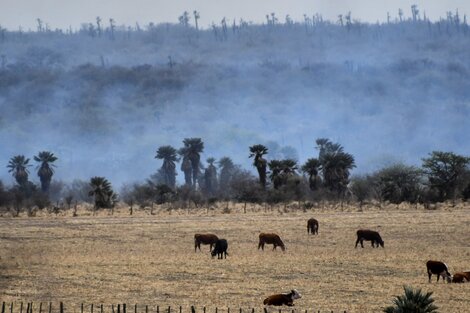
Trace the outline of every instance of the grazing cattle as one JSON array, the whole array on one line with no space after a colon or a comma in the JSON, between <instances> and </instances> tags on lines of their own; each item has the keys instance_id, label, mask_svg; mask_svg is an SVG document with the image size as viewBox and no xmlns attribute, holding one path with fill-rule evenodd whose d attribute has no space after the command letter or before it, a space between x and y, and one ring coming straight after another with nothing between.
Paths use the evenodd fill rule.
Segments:
<instances>
[{"instance_id":1,"label":"grazing cattle","mask_svg":"<svg viewBox=\"0 0 470 313\"><path fill-rule=\"evenodd\" d=\"M216 243L215 242L215 246L211 253L212 257L214 257L217 253L218 259L221 259L226 258L226 257L228 254L227 250L228 246L227 240L225 239L218 239Z\"/></svg>"},{"instance_id":2,"label":"grazing cattle","mask_svg":"<svg viewBox=\"0 0 470 313\"><path fill-rule=\"evenodd\" d=\"M267 244L273 244L273 250L275 250L279 245L284 252L286 248L279 235L272 233L261 233L259 236L259 240L258 251L260 248L264 251L264 245Z\"/></svg>"},{"instance_id":3,"label":"grazing cattle","mask_svg":"<svg viewBox=\"0 0 470 313\"><path fill-rule=\"evenodd\" d=\"M290 306L294 306L293 301L294 299L298 299L301 298L301 294L295 289L292 289L290 293L282 294L278 294L272 295L265 299L263 302L264 305L269 305L280 306L285 305Z\"/></svg>"},{"instance_id":4,"label":"grazing cattle","mask_svg":"<svg viewBox=\"0 0 470 313\"><path fill-rule=\"evenodd\" d=\"M439 277L441 276L449 282L451 282L451 276L448 270L448 268L446 264L442 262L429 260L426 264L428 276L429 278L429 282L431 282L431 278L432 274L438 275L437 276L437 281L439 281Z\"/></svg>"},{"instance_id":5,"label":"grazing cattle","mask_svg":"<svg viewBox=\"0 0 470 313\"><path fill-rule=\"evenodd\" d=\"M196 252L198 247L200 251L201 249L200 247L201 243L205 245L210 245L210 251L212 251L212 246L217 242L218 238L216 235L212 234L196 234L194 235L195 245L195 252Z\"/></svg>"},{"instance_id":6,"label":"grazing cattle","mask_svg":"<svg viewBox=\"0 0 470 313\"><path fill-rule=\"evenodd\" d=\"M308 233L314 234L318 234L319 225L317 220L314 218L312 218L308 220L307 225L307 229Z\"/></svg>"},{"instance_id":7,"label":"grazing cattle","mask_svg":"<svg viewBox=\"0 0 470 313\"><path fill-rule=\"evenodd\" d=\"M358 230L357 233L357 238L355 246L356 249L359 242L360 243L362 248L364 248L363 243L364 239L366 241L371 241L372 245L372 247L379 247L379 245L383 247L384 247L384 242L378 232L370 230Z\"/></svg>"},{"instance_id":8,"label":"grazing cattle","mask_svg":"<svg viewBox=\"0 0 470 313\"><path fill-rule=\"evenodd\" d=\"M470 282L470 271L468 272L458 272L453 275L452 276L452 283L459 283Z\"/></svg>"}]
</instances>

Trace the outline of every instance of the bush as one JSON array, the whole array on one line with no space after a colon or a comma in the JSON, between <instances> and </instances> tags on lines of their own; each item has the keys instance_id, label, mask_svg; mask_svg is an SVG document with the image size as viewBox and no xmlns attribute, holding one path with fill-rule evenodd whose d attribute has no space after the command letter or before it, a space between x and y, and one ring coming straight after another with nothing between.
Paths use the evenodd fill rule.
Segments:
<instances>
[{"instance_id":1,"label":"bush","mask_svg":"<svg viewBox=\"0 0 470 313\"><path fill-rule=\"evenodd\" d=\"M422 293L421 289L413 290L413 288L405 286L404 288L405 294L402 296L396 296L393 301L395 305L387 307L382 312L389 313L437 313L438 307L434 305L434 299L431 297L433 293L429 292L425 294Z\"/></svg>"}]
</instances>

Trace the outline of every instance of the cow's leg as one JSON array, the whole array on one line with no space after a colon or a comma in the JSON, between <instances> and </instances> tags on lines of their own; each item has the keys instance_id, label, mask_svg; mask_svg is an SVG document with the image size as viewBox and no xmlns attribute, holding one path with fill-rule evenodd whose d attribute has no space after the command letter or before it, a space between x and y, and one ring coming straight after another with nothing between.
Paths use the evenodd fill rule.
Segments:
<instances>
[{"instance_id":1,"label":"cow's leg","mask_svg":"<svg viewBox=\"0 0 470 313\"><path fill-rule=\"evenodd\" d=\"M439 281L440 275L441 274L437 274L437 283Z\"/></svg>"},{"instance_id":2,"label":"cow's leg","mask_svg":"<svg viewBox=\"0 0 470 313\"><path fill-rule=\"evenodd\" d=\"M428 273L429 283L431 283L431 280L432 274L428 269Z\"/></svg>"},{"instance_id":3,"label":"cow's leg","mask_svg":"<svg viewBox=\"0 0 470 313\"><path fill-rule=\"evenodd\" d=\"M263 251L264 249L264 245L260 240L258 247L258 251L261 247Z\"/></svg>"},{"instance_id":4,"label":"cow's leg","mask_svg":"<svg viewBox=\"0 0 470 313\"><path fill-rule=\"evenodd\" d=\"M213 244L211 242L210 245L210 253L212 250Z\"/></svg>"},{"instance_id":5,"label":"cow's leg","mask_svg":"<svg viewBox=\"0 0 470 313\"><path fill-rule=\"evenodd\" d=\"M371 242L372 248L375 248L375 243L373 239Z\"/></svg>"},{"instance_id":6,"label":"cow's leg","mask_svg":"<svg viewBox=\"0 0 470 313\"><path fill-rule=\"evenodd\" d=\"M355 248L357 248L358 243L360 242L360 238L357 238L357 240L355 244Z\"/></svg>"}]
</instances>

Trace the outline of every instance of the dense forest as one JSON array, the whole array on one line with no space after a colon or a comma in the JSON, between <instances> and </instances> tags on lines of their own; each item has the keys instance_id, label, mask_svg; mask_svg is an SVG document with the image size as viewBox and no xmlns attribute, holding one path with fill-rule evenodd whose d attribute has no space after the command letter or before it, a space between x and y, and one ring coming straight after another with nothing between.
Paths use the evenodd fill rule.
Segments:
<instances>
[{"instance_id":1,"label":"dense forest","mask_svg":"<svg viewBox=\"0 0 470 313\"><path fill-rule=\"evenodd\" d=\"M79 30L49 29L46 22L38 19L37 31L0 29L0 161L12 171L0 171L3 192L26 186L29 193L45 194L53 200L71 198L91 201L90 178L100 178L94 185L112 184L121 189L121 201L137 187L162 186L161 158L155 159L155 151L161 147L172 147L176 152L173 162L181 167L184 157L182 139L200 139L204 149L198 152L201 164L192 167L201 177L190 183L182 168L172 182L162 181L172 191L191 185L186 196L196 191L202 199L243 197L238 193L218 187L207 193L206 171L210 168L219 185L223 185L224 159L228 158L238 173L238 184L247 179L254 183L259 172L248 148L258 145L265 147L266 175L275 177L276 170L285 178L267 178L256 199L266 199L265 192L276 192L288 185L286 177L294 176L295 186L303 187L286 198L315 197L315 188L325 190L325 197L341 198L354 193L351 175L365 180L390 170L407 172L421 193L397 197L405 201L417 201L424 198L440 201L464 196L468 175L470 96L469 54L470 32L466 17L453 10L437 21L430 21L414 6L408 14L401 9L385 23L368 24L357 21L351 13L339 15L337 21L327 21L317 14L306 14L301 22L269 13L261 26L242 19L228 22L225 18L204 30L197 25L198 12L184 13L173 24L119 25L117 21L98 18L82 25ZM329 186L317 138L326 138L354 159L344 179ZM459 174L450 191L436 191L425 160L436 158L443 152L445 158L460 160ZM52 155L57 168L50 187L56 191L44 192L43 180L35 174L18 181L16 164L35 156L39 161ZM318 186L312 187L311 172L302 170L306 161L313 158L318 161ZM114 193L108 202L118 198Z\"/></svg>"}]
</instances>

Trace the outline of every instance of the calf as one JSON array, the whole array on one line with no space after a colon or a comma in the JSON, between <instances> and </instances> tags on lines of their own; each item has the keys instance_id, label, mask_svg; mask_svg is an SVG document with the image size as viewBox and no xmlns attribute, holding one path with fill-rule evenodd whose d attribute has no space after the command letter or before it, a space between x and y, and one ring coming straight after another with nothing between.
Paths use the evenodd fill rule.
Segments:
<instances>
[{"instance_id":1,"label":"calf","mask_svg":"<svg viewBox=\"0 0 470 313\"><path fill-rule=\"evenodd\" d=\"M312 218L308 220L307 225L307 229L308 233L314 234L318 234L318 230L319 226L318 221L314 218Z\"/></svg>"},{"instance_id":2,"label":"calf","mask_svg":"<svg viewBox=\"0 0 470 313\"><path fill-rule=\"evenodd\" d=\"M468 272L458 272L453 275L452 276L452 283L459 283L470 282L470 271Z\"/></svg>"},{"instance_id":3,"label":"calf","mask_svg":"<svg viewBox=\"0 0 470 313\"><path fill-rule=\"evenodd\" d=\"M217 253L218 259L221 259L226 258L226 257L228 254L227 250L228 246L227 240L225 239L218 239L216 243L215 242L215 246L211 253L212 257L214 257Z\"/></svg>"},{"instance_id":4,"label":"calf","mask_svg":"<svg viewBox=\"0 0 470 313\"><path fill-rule=\"evenodd\" d=\"M293 301L294 299L298 299L301 298L301 294L295 289L294 289L289 293L272 295L266 298L263 302L264 305L269 305L280 306L285 305L290 306L294 306Z\"/></svg>"},{"instance_id":5,"label":"calf","mask_svg":"<svg viewBox=\"0 0 470 313\"><path fill-rule=\"evenodd\" d=\"M363 243L364 239L366 241L371 241L372 245L372 247L379 247L379 245L383 247L384 247L384 242L378 232L370 230L358 230L357 233L357 238L355 246L356 249L359 242L360 243L362 248L364 248Z\"/></svg>"},{"instance_id":6,"label":"calf","mask_svg":"<svg viewBox=\"0 0 470 313\"><path fill-rule=\"evenodd\" d=\"M282 251L285 251L285 246L280 237L280 236L274 233L261 233L259 236L259 240L258 251L260 248L264 251L264 245L267 244L273 244L273 250L274 250L279 246L281 247Z\"/></svg>"},{"instance_id":7,"label":"calf","mask_svg":"<svg viewBox=\"0 0 470 313\"><path fill-rule=\"evenodd\" d=\"M196 234L194 235L195 247L195 252L196 252L198 247L200 251L201 249L200 247L201 243L205 245L210 245L210 251L212 250L212 246L217 242L218 238L216 235L207 233L209 234Z\"/></svg>"},{"instance_id":8,"label":"calf","mask_svg":"<svg viewBox=\"0 0 470 313\"><path fill-rule=\"evenodd\" d=\"M446 264L442 262L438 261L429 260L426 264L428 276L429 278L429 282L431 282L431 278L432 274L438 275L437 276L437 281L439 281L440 276L441 276L448 281L446 282L451 282L451 276L449 272L448 273L448 268Z\"/></svg>"}]
</instances>

